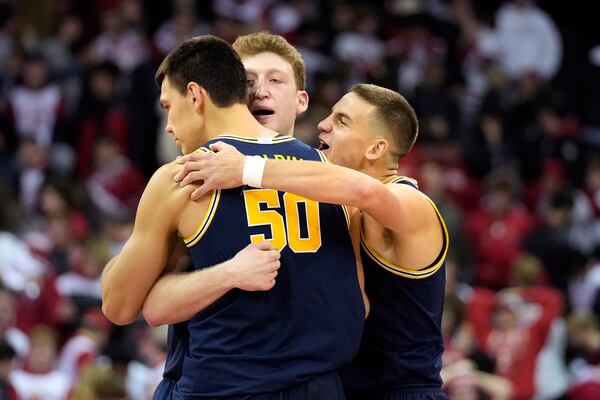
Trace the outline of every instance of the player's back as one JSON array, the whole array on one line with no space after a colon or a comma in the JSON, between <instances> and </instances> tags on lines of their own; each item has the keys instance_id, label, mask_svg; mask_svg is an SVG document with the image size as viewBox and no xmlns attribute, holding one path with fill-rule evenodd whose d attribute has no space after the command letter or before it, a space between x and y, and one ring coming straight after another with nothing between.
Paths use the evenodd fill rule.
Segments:
<instances>
[{"instance_id":1,"label":"player's back","mask_svg":"<svg viewBox=\"0 0 600 400\"><path fill-rule=\"evenodd\" d=\"M365 278L365 287L371 308L369 316L366 321L360 350L350 367L344 369L344 385L348 389L349 399L377 398L371 393L394 392L400 390L435 390L441 387L440 369L442 365L443 341L441 331L441 321L445 292L445 258L448 247L448 234L443 220L436 207L431 203L437 213L443 235L443 248L434 262L425 268L417 270L408 269L388 262L372 248L365 239L361 237L361 256ZM408 178L400 177L391 182L395 184L407 184L418 190L416 182Z\"/></svg>"},{"instance_id":2,"label":"player's back","mask_svg":"<svg viewBox=\"0 0 600 400\"><path fill-rule=\"evenodd\" d=\"M232 396L274 391L291 387L316 376L330 372L350 361L358 349L364 317L364 308L357 278L355 258L349 236L347 215L343 207L311 201L291 193L284 193L273 190L243 187L234 189L216 191L210 201L209 210L193 236L186 239L195 268L200 269L228 260L252 241L268 240L281 250L281 263L275 286L269 291L248 292L234 289L189 321L189 348L183 364L183 376L175 389L186 396ZM278 137L271 140L239 138L222 136L215 139L231 144L244 154L276 158L322 161L320 152L291 137Z\"/></svg>"}]
</instances>

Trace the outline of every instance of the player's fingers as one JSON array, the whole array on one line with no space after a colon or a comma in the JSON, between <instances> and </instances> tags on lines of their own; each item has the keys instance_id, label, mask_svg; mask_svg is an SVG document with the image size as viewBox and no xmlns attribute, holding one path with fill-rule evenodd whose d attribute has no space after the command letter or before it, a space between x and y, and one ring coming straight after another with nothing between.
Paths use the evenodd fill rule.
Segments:
<instances>
[{"instance_id":1,"label":"player's fingers","mask_svg":"<svg viewBox=\"0 0 600 400\"><path fill-rule=\"evenodd\" d=\"M214 151L217 152L221 151L229 146L229 145L223 142L220 141L209 145L209 148Z\"/></svg>"},{"instance_id":2,"label":"player's fingers","mask_svg":"<svg viewBox=\"0 0 600 400\"><path fill-rule=\"evenodd\" d=\"M185 155L179 156L175 159L178 164L184 164L188 162L191 162L196 161L202 159L203 156L207 154L208 153L200 152L193 152Z\"/></svg>"},{"instance_id":3,"label":"player's fingers","mask_svg":"<svg viewBox=\"0 0 600 400\"><path fill-rule=\"evenodd\" d=\"M275 270L275 271L279 269L281 265L280 261L275 261L270 264L270 269Z\"/></svg>"},{"instance_id":4,"label":"player's fingers","mask_svg":"<svg viewBox=\"0 0 600 400\"><path fill-rule=\"evenodd\" d=\"M178 182L183 180L191 171L200 170L200 168L199 161L189 161L182 165L181 169L174 175L174 179Z\"/></svg>"},{"instance_id":5,"label":"player's fingers","mask_svg":"<svg viewBox=\"0 0 600 400\"><path fill-rule=\"evenodd\" d=\"M279 260L281 258L281 254L280 251L274 248L273 249L269 251L269 255L271 258L275 260Z\"/></svg>"},{"instance_id":6,"label":"player's fingers","mask_svg":"<svg viewBox=\"0 0 600 400\"><path fill-rule=\"evenodd\" d=\"M212 190L210 186L211 185L203 184L197 188L191 193L190 198L192 201L196 201L200 199L205 196L208 192Z\"/></svg>"},{"instance_id":7,"label":"player's fingers","mask_svg":"<svg viewBox=\"0 0 600 400\"><path fill-rule=\"evenodd\" d=\"M270 242L266 241L262 241L254 244L257 249L266 251L277 250Z\"/></svg>"},{"instance_id":8,"label":"player's fingers","mask_svg":"<svg viewBox=\"0 0 600 400\"><path fill-rule=\"evenodd\" d=\"M184 186L189 184L192 183L202 183L199 181L203 181L207 178L204 171L191 171L180 181L180 186Z\"/></svg>"}]
</instances>

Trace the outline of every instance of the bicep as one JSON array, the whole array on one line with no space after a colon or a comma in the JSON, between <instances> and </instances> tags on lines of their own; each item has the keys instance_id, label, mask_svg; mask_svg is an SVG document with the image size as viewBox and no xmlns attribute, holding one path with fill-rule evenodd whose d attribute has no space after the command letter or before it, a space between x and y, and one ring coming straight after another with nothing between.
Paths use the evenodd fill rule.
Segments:
<instances>
[{"instance_id":1,"label":"bicep","mask_svg":"<svg viewBox=\"0 0 600 400\"><path fill-rule=\"evenodd\" d=\"M369 196L372 200L367 203L363 210L367 215L379 224L397 234L402 234L407 233L414 227L419 227L417 221L420 215L421 204L418 203L424 199L416 198L423 196L414 189L400 185L377 185L373 193Z\"/></svg>"}]
</instances>

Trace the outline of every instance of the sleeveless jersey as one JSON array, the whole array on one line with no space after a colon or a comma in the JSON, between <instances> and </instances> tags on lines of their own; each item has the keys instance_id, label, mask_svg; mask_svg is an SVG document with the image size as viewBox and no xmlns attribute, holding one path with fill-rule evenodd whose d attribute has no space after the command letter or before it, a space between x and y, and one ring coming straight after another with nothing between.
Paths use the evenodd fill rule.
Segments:
<instances>
[{"instance_id":1,"label":"sleeveless jersey","mask_svg":"<svg viewBox=\"0 0 600 400\"><path fill-rule=\"evenodd\" d=\"M378 392L389 389L441 387L440 371L442 366L443 340L441 330L441 322L445 292L445 259L449 242L448 233L442 218L434 204L429 200L436 211L443 233L443 247L437 259L428 267L418 270L410 270L386 261L372 249L363 236L361 240L361 255L365 278L365 288L372 308L365 324L361 347L357 356L343 374L345 387L350 390L366 391L371 390ZM391 182L395 184L407 184L418 190L417 182L409 178L399 177Z\"/></svg>"},{"instance_id":2,"label":"sleeveless jersey","mask_svg":"<svg viewBox=\"0 0 600 400\"><path fill-rule=\"evenodd\" d=\"M344 207L312 201L293 194L244 186L239 188L215 191L211 198L208 212L200 222L195 234L185 239L195 268L202 269L230 259L251 242L269 241L281 250L281 264L274 287L267 291L250 292L234 289L188 321L189 347L183 361L183 376L174 389L186 398L197 398L244 395L281 390L336 369L351 360L358 350L364 319L364 307L357 277L355 259L348 230L348 215ZM321 153L298 140L288 136L256 139L220 136L210 142L222 141L232 145L244 154L279 159L325 161Z\"/></svg>"}]
</instances>

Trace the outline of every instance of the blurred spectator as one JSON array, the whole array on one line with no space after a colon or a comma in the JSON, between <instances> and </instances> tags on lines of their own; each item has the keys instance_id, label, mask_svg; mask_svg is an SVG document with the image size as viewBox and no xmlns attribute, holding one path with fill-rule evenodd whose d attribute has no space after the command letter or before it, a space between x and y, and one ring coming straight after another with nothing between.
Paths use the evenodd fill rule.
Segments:
<instances>
[{"instance_id":1,"label":"blurred spectator","mask_svg":"<svg viewBox=\"0 0 600 400\"><path fill-rule=\"evenodd\" d=\"M144 180L141 174L122 153L115 139L108 136L102 136L95 143L95 168L93 173L86 181L89 197L97 208L107 215L119 217L132 216L136 208L144 186Z\"/></svg>"},{"instance_id":2,"label":"blurred spectator","mask_svg":"<svg viewBox=\"0 0 600 400\"><path fill-rule=\"evenodd\" d=\"M594 218L600 218L600 158L594 158L590 160L590 161L586 169L585 176L585 184L584 189L587 196L588 197L593 210L593 214Z\"/></svg>"},{"instance_id":3,"label":"blurred spectator","mask_svg":"<svg viewBox=\"0 0 600 400\"><path fill-rule=\"evenodd\" d=\"M41 399L54 400L66 400L71 388L68 376L64 373L54 368L58 346L58 338L56 332L48 327L40 325L34 328L29 335L31 346L23 367L12 372L10 376L10 380L16 391L20 399L27 400Z\"/></svg>"},{"instance_id":4,"label":"blurred spectator","mask_svg":"<svg viewBox=\"0 0 600 400\"><path fill-rule=\"evenodd\" d=\"M524 74L533 73L545 79L551 79L559 69L562 57L562 43L557 28L548 14L536 6L531 0L513 0L502 5L496 14L495 29L483 29L477 33L477 44L480 51L486 56L496 59L505 74L513 79L517 79Z\"/></svg>"},{"instance_id":5,"label":"blurred spectator","mask_svg":"<svg viewBox=\"0 0 600 400\"><path fill-rule=\"evenodd\" d=\"M127 8L122 6L127 4L124 2L120 5L116 5L103 11L100 18L102 30L90 45L89 51L91 57L90 64L100 63L104 61L110 61L116 64L120 69L126 73L131 72L135 67L143 62L149 55L148 43L142 35L133 27L129 25L126 12Z\"/></svg>"},{"instance_id":6,"label":"blurred spectator","mask_svg":"<svg viewBox=\"0 0 600 400\"><path fill-rule=\"evenodd\" d=\"M172 16L162 24L154 35L153 42L160 53L165 55L178 45L182 41L190 37L199 35L209 33L210 29L207 25L199 20L196 14L195 4L195 0L175 0L175 10Z\"/></svg>"},{"instance_id":7,"label":"blurred spectator","mask_svg":"<svg viewBox=\"0 0 600 400\"><path fill-rule=\"evenodd\" d=\"M26 334L24 333L15 326L16 322L17 302L14 295L7 289L0 285L0 341L5 342L11 348L12 352L15 352L19 359L23 361L29 350L29 340ZM8 353L8 349L4 351Z\"/></svg>"},{"instance_id":8,"label":"blurred spectator","mask_svg":"<svg viewBox=\"0 0 600 400\"><path fill-rule=\"evenodd\" d=\"M464 156L471 175L479 179L483 178L495 170L500 170L508 167L514 163L514 153L512 149L511 144L504 131L503 120L501 116L497 114L484 112L480 116L478 123L474 133L470 139L466 148Z\"/></svg>"},{"instance_id":9,"label":"blurred spectator","mask_svg":"<svg viewBox=\"0 0 600 400\"><path fill-rule=\"evenodd\" d=\"M37 204L37 200L39 195L47 173L47 151L32 137L25 137L21 139L18 150L18 170L16 171L15 182L18 189L20 204L26 210L33 211Z\"/></svg>"},{"instance_id":10,"label":"blurred spectator","mask_svg":"<svg viewBox=\"0 0 600 400\"><path fill-rule=\"evenodd\" d=\"M82 22L77 15L68 15L61 19L54 35L46 38L40 41L36 48L48 61L50 71L60 86L65 99L66 113L67 117L72 118L78 110L78 103L81 92L81 66L77 57L83 46L83 27Z\"/></svg>"},{"instance_id":11,"label":"blurred spectator","mask_svg":"<svg viewBox=\"0 0 600 400\"><path fill-rule=\"evenodd\" d=\"M110 249L107 242L103 238L91 236L79 243L74 245L70 250L69 259L70 270L60 275L56 281L57 292L62 296L70 298L78 307L78 309L83 311L91 306L101 306L101 288L100 279L103 268L110 259Z\"/></svg>"},{"instance_id":12,"label":"blurred spectator","mask_svg":"<svg viewBox=\"0 0 600 400\"><path fill-rule=\"evenodd\" d=\"M571 361L569 367L572 377L572 384L570 389L568 398L576 400L589 400L596 399L600 393L600 332L598 325L597 318L589 314L571 314L568 319L568 343Z\"/></svg>"},{"instance_id":13,"label":"blurred spectator","mask_svg":"<svg viewBox=\"0 0 600 400\"><path fill-rule=\"evenodd\" d=\"M269 5L273 0L247 0L243 1L229 0L222 0L213 3L213 11L221 17L238 21L251 26L260 30L259 26Z\"/></svg>"},{"instance_id":14,"label":"blurred spectator","mask_svg":"<svg viewBox=\"0 0 600 400\"><path fill-rule=\"evenodd\" d=\"M533 227L534 219L518 200L516 189L516 180L509 175L492 177L487 190L482 199L482 204L477 208L468 212L465 219L465 231L471 241L475 259L475 274L478 285L494 288L502 288L509 285L512 273L511 266L522 251L522 240Z\"/></svg>"},{"instance_id":15,"label":"blurred spectator","mask_svg":"<svg viewBox=\"0 0 600 400\"><path fill-rule=\"evenodd\" d=\"M568 290L569 302L572 308L573 312L582 315L595 314L600 315L600 261L589 261L581 260L575 267L571 274L568 283Z\"/></svg>"},{"instance_id":16,"label":"blurred spectator","mask_svg":"<svg viewBox=\"0 0 600 400\"><path fill-rule=\"evenodd\" d=\"M100 354L100 350L105 343L110 330L111 324L104 316L99 308L90 309L82 315L81 325L74 335L66 341L61 350L57 362L57 369L65 373L70 379L71 385L75 385L80 379L82 372L96 361L96 357Z\"/></svg>"},{"instance_id":17,"label":"blurred spectator","mask_svg":"<svg viewBox=\"0 0 600 400\"><path fill-rule=\"evenodd\" d=\"M423 73L422 81L415 89L413 105L420 120L420 141L436 142L456 140L459 135L457 131L459 119L459 114L458 107L450 92L445 87L446 75L443 65L436 63L428 65Z\"/></svg>"},{"instance_id":18,"label":"blurred spectator","mask_svg":"<svg viewBox=\"0 0 600 400\"><path fill-rule=\"evenodd\" d=\"M13 119L16 131L19 136L31 136L41 148L48 149L53 142L56 125L63 118L64 110L63 98L59 88L50 78L47 61L39 55L32 55L26 60L22 73L22 82L13 89L8 95L9 112Z\"/></svg>"},{"instance_id":19,"label":"blurred spectator","mask_svg":"<svg viewBox=\"0 0 600 400\"><path fill-rule=\"evenodd\" d=\"M563 305L563 298L559 292L550 288L542 287L530 287L528 288L517 288L505 290L497 294L487 289L477 288L469 302L468 319L474 331L477 345L494 358L496 364L495 373L508 379L513 383L513 400L531 399L536 392L535 382L536 360L546 341L550 327L555 318L561 313Z\"/></svg>"},{"instance_id":20,"label":"blurred spectator","mask_svg":"<svg viewBox=\"0 0 600 400\"><path fill-rule=\"evenodd\" d=\"M138 352L141 362L137 361L133 361L129 364L127 372L126 386L133 400L143 400L150 397L161 380L166 359L167 341L167 326L152 328L141 328L138 332L139 336L138 341Z\"/></svg>"},{"instance_id":21,"label":"blurred spectator","mask_svg":"<svg viewBox=\"0 0 600 400\"><path fill-rule=\"evenodd\" d=\"M524 246L526 250L540 259L544 265L553 286L566 292L568 278L571 273L582 261L583 256L572 244L570 233L572 222L573 199L570 193L566 191L561 191L553 194L546 210L544 210L542 224L527 235L524 239Z\"/></svg>"},{"instance_id":22,"label":"blurred spectator","mask_svg":"<svg viewBox=\"0 0 600 400\"><path fill-rule=\"evenodd\" d=\"M384 42L376 35L379 28L379 17L372 9L355 9L355 22L352 27L352 30L341 32L336 36L333 42L333 52L338 59L345 63L351 72L351 76L355 79L351 83L356 83L365 80L383 60L386 54L386 48Z\"/></svg>"},{"instance_id":23,"label":"blurred spectator","mask_svg":"<svg viewBox=\"0 0 600 400\"><path fill-rule=\"evenodd\" d=\"M80 176L87 177L91 171L93 160L93 153L96 140L102 135L107 135L113 138L118 144L123 154L128 154L130 146L129 119L124 99L118 92L117 84L119 77L119 69L114 63L106 61L91 68L88 79L89 91L85 93L82 99L82 107L78 124L78 139L77 148L78 160L77 164Z\"/></svg>"},{"instance_id":24,"label":"blurred spectator","mask_svg":"<svg viewBox=\"0 0 600 400\"><path fill-rule=\"evenodd\" d=\"M0 339L0 399L5 400L19 400L15 390L9 380L9 376L15 367L15 352L11 346L4 340Z\"/></svg>"},{"instance_id":25,"label":"blurred spectator","mask_svg":"<svg viewBox=\"0 0 600 400\"><path fill-rule=\"evenodd\" d=\"M45 265L33 255L30 249L27 245L20 237L8 232L0 232L0 282L9 289L16 292L37 292L38 288L37 282L43 275L46 271Z\"/></svg>"},{"instance_id":26,"label":"blurred spectator","mask_svg":"<svg viewBox=\"0 0 600 400\"><path fill-rule=\"evenodd\" d=\"M83 372L81 378L78 382L74 392L75 396L74 398L78 400L129 400L122 381L118 375L111 368L93 365L86 368Z\"/></svg>"}]
</instances>

